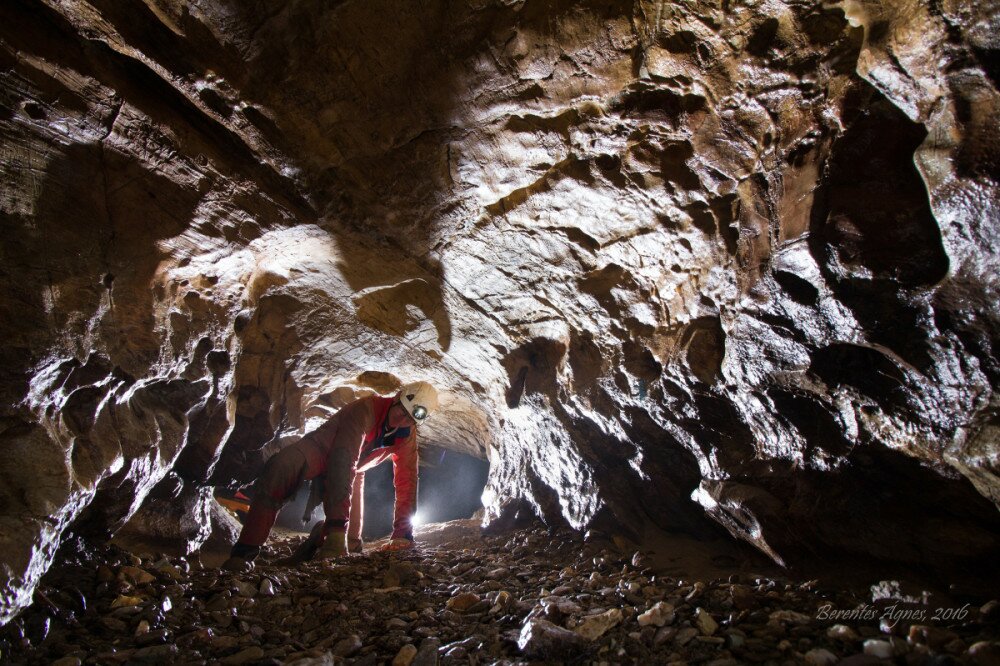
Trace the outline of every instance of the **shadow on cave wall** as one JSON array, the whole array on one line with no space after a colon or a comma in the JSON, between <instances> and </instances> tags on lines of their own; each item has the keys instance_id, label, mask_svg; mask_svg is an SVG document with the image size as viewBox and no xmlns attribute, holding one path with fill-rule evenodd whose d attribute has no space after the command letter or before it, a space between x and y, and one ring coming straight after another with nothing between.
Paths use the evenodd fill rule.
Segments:
<instances>
[{"instance_id":1,"label":"shadow on cave wall","mask_svg":"<svg viewBox=\"0 0 1000 666\"><path fill-rule=\"evenodd\" d=\"M555 17L581 10L580 3L563 0L519 7L499 5L473 9L441 1L417 5L400 0L384 0L376 4L305 2L283 7L263 22L256 7L241 5L232 9L247 24L261 27L251 62L286 63L288 68L253 67L240 79L249 95L256 95L278 118L292 154L296 156L324 225L342 250L338 269L352 290L359 319L368 327L402 342L426 320L434 326L438 348L424 351L435 361L452 347L453 323L444 298L444 269L433 255L440 237L438 223L456 212L459 185L452 179L455 166L452 144L462 138L464 129L454 125L453 117L467 90L468 63L485 54L499 29L513 34L517 24L551 31ZM257 401L273 412L276 395L238 395L238 420L230 440L257 446L274 425L249 416ZM610 3L587 1L582 8L601 16L633 12L632 3L616 0ZM540 93L530 81L519 83L529 97ZM281 39L282 30L294 30L295 40ZM379 48L388 42L394 45L392 51ZM397 17L386 24L385 15Z\"/></svg>"},{"instance_id":2,"label":"shadow on cave wall","mask_svg":"<svg viewBox=\"0 0 1000 666\"><path fill-rule=\"evenodd\" d=\"M830 387L848 386L872 402L859 408L866 414L881 412L906 420L934 419L921 402L920 374L935 378L939 361L931 335L952 329L954 322L945 310L934 310L936 328L927 324L929 313L923 295L935 289L949 272L949 261L925 186L913 158L926 136L925 126L915 123L867 82L857 81L843 104L845 131L834 144L811 214L809 246L836 298L850 308L872 344L834 343L813 352L809 371ZM819 447L837 456L846 456L848 465L833 473L804 470L758 478L752 482L778 497L795 497L785 516L775 517L770 538L815 563L869 555L882 562L897 561L924 568L928 574L979 566L1000 554L995 508L967 480L937 464L932 467L874 441L855 448L814 397L774 388L768 391L780 413L806 438L809 452ZM813 305L813 287L788 275L775 277L797 302Z\"/></svg>"},{"instance_id":3,"label":"shadow on cave wall","mask_svg":"<svg viewBox=\"0 0 1000 666\"><path fill-rule=\"evenodd\" d=\"M3 271L12 278L4 281L4 303L19 303L18 317L5 318L3 324L33 331L34 338L28 341L27 357L36 363L48 337L68 333L82 346L94 315L104 306L108 309L93 332L99 333L113 364L134 375L141 376L158 357L160 344L153 330L155 294L149 289L159 263L165 256L157 249L157 242L182 232L200 197L199 192L184 187L155 172L134 157L97 144L74 143L62 148L46 166L39 194L38 207L31 221L13 218L4 220ZM82 356L91 351L80 346L76 351ZM12 331L8 339L21 337Z\"/></svg>"},{"instance_id":4,"label":"shadow on cave wall","mask_svg":"<svg viewBox=\"0 0 1000 666\"><path fill-rule=\"evenodd\" d=\"M64 338L77 346L59 371L66 377L49 397L59 409L57 416L72 435L71 466L73 478L85 487L98 479L117 455L144 456L150 446L164 445L163 459L171 458L183 441L156 441L157 433L144 433L137 426L148 425L148 419L183 418L184 412L202 399L206 383L181 379L153 379L132 390L137 377L146 377L159 357L161 342L155 331L155 305L164 296L149 289L163 256L157 242L181 233L199 200L201 193L171 181L137 158L97 144L72 143L55 153L45 170L32 223L20 219L13 225L4 224L3 271L16 270L18 279L4 282L2 301L7 307L16 302L20 315L4 320L3 328L16 321L20 331L29 330L32 338L14 346L21 353L4 371L22 372L27 379L51 348L58 348ZM99 483L95 500L82 512L73 529L106 533L108 526L119 525L129 511L142 476L129 464ZM118 442L94 438L95 421L103 409L113 412ZM12 487L37 480L22 478L9 480Z\"/></svg>"},{"instance_id":5,"label":"shadow on cave wall","mask_svg":"<svg viewBox=\"0 0 1000 666\"><path fill-rule=\"evenodd\" d=\"M13 49L68 68L89 77L114 90L119 97L113 101L125 100L150 118L158 126L176 128L172 139L178 143L183 154L192 158L202 155L230 174L242 175L264 185L263 190L279 204L306 219L313 218L307 201L298 190L294 181L278 173L262 161L244 141L224 124L203 112L161 76L142 62L112 49L105 41L85 37L60 13L42 4L28 0L15 0L0 5L0 22L5 26L4 39ZM164 28L143 2L129 2L127 12L120 3L107 2L108 8L118 7L110 14L131 25L114 27L162 46ZM182 73L191 73L190 56L180 57ZM172 48L166 52L173 54L179 49L191 52L189 46Z\"/></svg>"},{"instance_id":6,"label":"shadow on cave wall","mask_svg":"<svg viewBox=\"0 0 1000 666\"><path fill-rule=\"evenodd\" d=\"M301 419L298 401L287 397L299 395L288 365L303 346L295 327L289 321L304 305L292 296L279 294L264 294L253 314L237 321L238 332L241 337L241 361L234 378L235 410L233 425L221 451L216 450L218 464L211 468L210 485L238 486L249 483L259 475L270 452L263 450L279 435Z\"/></svg>"},{"instance_id":7,"label":"shadow on cave wall","mask_svg":"<svg viewBox=\"0 0 1000 666\"><path fill-rule=\"evenodd\" d=\"M834 143L825 175L816 191L810 225L810 249L838 300L849 306L872 340L891 349L923 372L933 366L924 307L913 302L913 293L935 286L949 271L949 259L943 248L940 228L932 213L926 187L914 163L914 153L927 135L923 126L907 119L906 115L869 84L859 80L844 101L843 120L847 131Z\"/></svg>"},{"instance_id":8,"label":"shadow on cave wall","mask_svg":"<svg viewBox=\"0 0 1000 666\"><path fill-rule=\"evenodd\" d=\"M507 405L513 410L524 402L551 410L590 469L606 506L592 518L591 527L612 534L626 534L639 543L649 521L662 530L682 532L704 539L722 536L723 530L707 518L690 496L702 479L695 456L640 408L629 408L620 414L613 400L593 380L603 364L599 352L587 336L573 335L569 350L563 342L541 337L528 341L508 354L502 361L508 376ZM560 367L565 361L573 368L574 382L584 380L580 388L591 405L606 417L615 417L628 437L623 441L606 433L591 419L564 405L565 396L558 382ZM526 473L532 494L547 526L564 526L563 508L557 493L529 469ZM533 513L523 501L508 505L490 528L495 530L518 525ZM661 370L658 362L634 351L623 360L630 370L651 381ZM642 474L638 476L632 464L641 459Z\"/></svg>"},{"instance_id":9,"label":"shadow on cave wall","mask_svg":"<svg viewBox=\"0 0 1000 666\"><path fill-rule=\"evenodd\" d=\"M371 263L366 255L345 253L341 271L353 290L366 292L357 301L365 324L400 338L415 326L403 316L393 320L393 308L414 307L435 325L440 347L447 352L452 340L451 320L443 299L443 270L433 257L437 220L449 213L447 202L452 196L449 114L462 82L454 76L453 52L476 54L497 25L516 25L508 6L471 17L454 13L444 3L419 8L414 50L429 57L400 64L392 79L364 77L381 64L374 52L360 49L352 55L356 109L408 109L414 89L426 89L416 100L431 104L429 128L416 122L402 133L407 140L397 145L372 138L333 168L310 170L311 190L322 193L320 205L336 221L327 227L342 247L352 247L361 239L374 237L387 248L383 262ZM923 370L931 363L924 338L912 338L923 312L897 293L932 287L949 268L923 185L911 159L924 131L873 90L860 85L844 116L849 128L834 146L827 177L815 196L810 244L831 285L877 340ZM568 351L557 343L535 341L511 353L505 361L511 380L507 406L517 407L524 395L544 392L586 459L602 471L599 482L622 512L655 496L665 509L653 519L663 525L694 531L714 529L694 509L689 494L701 478L693 456L642 412L629 413L624 420L630 443L609 451L607 435L560 408L555 370ZM255 180L274 183L278 192L290 189L269 172L249 167L258 163L243 145L144 68L111 54L104 44L79 40L74 29L50 11L42 24L26 17L25 3L16 2L0 8L6 24L25 28L17 47L73 66L112 85L131 102L168 127L195 123L199 135L186 149L249 170ZM225 460L240 461L239 455L258 452L275 434L276 401L284 394L270 385L238 392L233 442L241 446L223 451ZM717 425L705 431L704 447L718 451L725 464L736 466L753 454L752 435L726 402L705 392L696 399L698 411ZM139 14L127 13L109 1L96 3L132 39L146 42L168 62L177 56L183 74L196 71L176 39L138 2ZM718 379L721 362L718 320L710 318L686 340L687 359L699 380L709 385ZM221 61L235 81L245 81L249 89L263 84L251 73L240 75L239 57L215 43L192 61ZM640 446L657 488L623 489L617 480L633 473L628 466ZM577 6L569 1L527 7L518 20L539 23ZM841 373L842 350L833 349L817 356L816 372ZM282 54L276 61L300 60L320 47L307 29L297 54ZM811 407L784 395L799 425L808 422ZM631 2L589 5L597 14L631 12ZM215 479L247 477L254 467L243 460L237 473L223 466ZM275 354L272 343L256 348L252 320L246 348L249 353ZM783 280L802 301L816 298L789 274ZM369 18L341 11L339 30L355 33L351 21ZM92 301L103 296L102 275L82 292ZM551 503L551 493L533 476L533 489L542 501ZM206 92L205 103L223 115L232 110ZM193 479L210 462L184 459ZM870 387L892 401L898 392L896 385ZM318 4L305 2L296 7L301 19L317 9ZM293 340L279 340L285 360L293 354ZM110 281L118 291L125 282L121 271ZM64 41L76 45L62 52L50 46ZM205 430L221 435L217 416ZM262 67L271 76L285 76L286 70ZM457 34L464 40L448 52L438 45L454 44ZM804 493L792 482L781 493ZM401 259L416 261L420 270L412 271ZM272 306L263 304L256 317L264 317ZM155 35L144 32L148 25L159 26ZM930 476L913 475L914 480L929 483ZM350 11L369 12L358 2ZM272 135L280 135L289 128L272 128ZM402 19L389 27L406 29ZM83 165L94 156L79 155ZM641 366L640 352L630 357ZM299 148L282 143L292 154ZM393 15L403 13L400 0Z\"/></svg>"},{"instance_id":10,"label":"shadow on cave wall","mask_svg":"<svg viewBox=\"0 0 1000 666\"><path fill-rule=\"evenodd\" d=\"M336 34L356 39L369 34L398 45L388 65L378 49L358 49L351 58L336 55L345 70L345 96L359 118L375 113L391 119L388 130L375 127L369 136L342 135L347 158L335 166L321 165L312 175L313 191L323 193L331 222L326 226L344 248L352 246L359 238L374 237L386 247L381 261L372 262L365 256L345 255L339 269L355 292L380 286L388 288L365 296L361 314L384 308L388 302L399 311L411 305L434 323L442 352L449 351L453 326L441 291L447 277L439 261L433 256L440 238L439 223L455 213L461 187L454 180L455 159L452 146L466 131L454 125L453 117L468 91L466 62L482 56L501 29L514 35L515 26L528 25L537 30L550 30L561 15L576 11L589 11L603 17L633 11L632 3L616 0L610 2L557 0L521 6L489 5L475 10L465 6L460 10L444 1L417 6L402 0L384 0L378 12L363 4L338 5L333 13ZM363 320L365 324L398 337L409 331L405 316L380 313ZM291 54L274 45L269 56L298 62L310 48L324 48L312 31ZM419 264L417 273L401 273L396 254ZM539 94L532 82L519 82L527 98ZM379 17L384 15L405 17L387 26ZM381 135L384 131L396 131L395 142Z\"/></svg>"},{"instance_id":11,"label":"shadow on cave wall","mask_svg":"<svg viewBox=\"0 0 1000 666\"><path fill-rule=\"evenodd\" d=\"M786 468L771 464L773 474L734 477L719 483L722 498L739 486L757 488L756 493L740 494L743 509L749 510L761 521L764 537L794 570L809 576L818 572L845 572L853 566L884 575L899 575L900 564L922 579L934 580L943 587L960 580L1000 583L1000 574L993 565L1000 557L1000 518L991 502L980 495L968 480L955 474L947 477L913 457L875 443L854 448L841 468L830 471Z\"/></svg>"},{"instance_id":12,"label":"shadow on cave wall","mask_svg":"<svg viewBox=\"0 0 1000 666\"><path fill-rule=\"evenodd\" d=\"M0 60L16 82L18 75L40 90L39 103L24 104L23 110L34 122L48 123L63 133L39 183L38 209L29 217L0 220L6 232L0 251L3 257L3 310L18 313L4 319L33 334L12 333L2 355L4 372L1 391L7 405L18 405L27 393L27 382L43 350L58 346L52 336L65 336L81 359L91 351L83 346L96 343L109 358L90 357L108 365L117 385L119 374L129 383L146 376L160 354L162 342L154 331L154 307L172 296L156 289L152 279L160 261L168 256L157 248L157 242L177 236L190 226L198 202L213 187L217 172L258 183L260 196L248 203L249 195L234 194L235 205L247 205L264 220L281 221L287 209L306 219L314 218L292 181L265 165L236 132L197 106L154 69L77 27L57 10L42 3L18 0L0 5L4 37ZM181 381L152 383L140 393L168 413L170 394L177 399L173 409L182 415L205 368L213 375L215 388L204 408L192 412L188 443L217 451L228 428L224 397L219 395L218 379L230 369L228 356L203 339ZM154 57L181 76L197 73L189 45L182 47L143 3L96 3L107 20L117 22L122 34L149 44ZM135 500L133 481L138 472L128 467L103 482L98 501L104 508L90 511L79 522L78 528L117 521L122 508ZM181 468L186 479L202 481L214 459L209 455L194 456L184 449ZM103 129L105 138L116 130L115 142L136 132L151 139L131 147L136 155L122 153L96 135ZM74 466L88 455L87 433L75 431ZM210 220L199 228L207 235L237 240L230 226L215 228ZM80 78L85 96L65 85L56 66ZM69 118L48 118L50 104L70 109ZM179 352L187 340L174 329L171 342ZM260 228L249 223L239 230L254 238ZM89 125L74 125L73 114L88 116ZM172 494L176 483L166 478L161 492ZM170 128L162 142L157 142L157 127ZM184 313L171 314L171 327L180 323ZM204 33L199 44L215 44ZM4 122L15 113L4 108ZM63 418L77 419L64 408ZM35 63L49 63L51 72Z\"/></svg>"},{"instance_id":13,"label":"shadow on cave wall","mask_svg":"<svg viewBox=\"0 0 1000 666\"><path fill-rule=\"evenodd\" d=\"M160 349L151 324L153 299L164 296L150 292L152 271L160 257L151 255L155 238L141 238L144 233L167 239L186 229L198 200L214 184L211 170L201 174L197 191L183 189L164 176L140 172L142 165L122 166L120 154L97 144L71 145L58 177L81 183L70 195L66 209L38 211L37 220L53 222L50 238L67 240L68 251L61 254L80 264L66 269L72 280L90 281L75 291L88 296L91 313L107 292L122 312L142 313L143 322L116 322L114 308L102 324L103 329L119 327L107 335L112 342L146 355L138 364L153 362ZM203 111L146 65L112 49L105 42L84 37L60 14L41 5L17 1L0 5L0 20L6 24L5 37L12 47L91 77L114 90L120 98L151 119L152 125L171 128L183 156L208 160L223 171L262 184L264 196L252 202L241 202L242 195L234 193L234 202L247 204L264 219L281 220L280 206L294 212L300 220L316 219L293 181L271 170L240 137ZM221 46L197 19L184 20L186 38L173 33L143 2L98 2L93 3L123 36L146 49L145 53L179 77L201 77L209 67L232 74L246 69L237 65L238 54ZM177 461L180 479L203 484L220 458L220 447L229 430L225 396L213 394L203 409L192 415L188 444ZM237 430L247 431L252 453L274 436L267 420L271 404L257 392L237 398ZM226 353L209 347L197 346L194 361L218 377L228 371L232 362ZM80 221L133 191L113 225L90 227ZM199 231L231 240L250 240L260 234L260 227L235 230L202 224ZM238 110L260 127L273 146L284 147L279 133L249 107ZM201 102L229 121L234 112L208 88L201 91ZM103 266L103 275L88 277L86 268L126 259L128 263L118 271ZM173 482L166 478L153 496L168 497L175 492ZM142 266L150 270L135 282L142 286L138 290L127 287L129 277ZM80 310L82 303L59 303L56 312ZM143 376L143 369L134 363L125 366L137 376ZM117 110L106 118L110 134ZM132 236L150 244L129 246ZM44 283L59 277L51 269ZM249 473L258 471L260 464L252 464ZM169 154L149 158L171 160ZM237 319L237 330L248 324ZM72 95L63 95L71 105ZM24 257L36 256L22 251Z\"/></svg>"}]
</instances>

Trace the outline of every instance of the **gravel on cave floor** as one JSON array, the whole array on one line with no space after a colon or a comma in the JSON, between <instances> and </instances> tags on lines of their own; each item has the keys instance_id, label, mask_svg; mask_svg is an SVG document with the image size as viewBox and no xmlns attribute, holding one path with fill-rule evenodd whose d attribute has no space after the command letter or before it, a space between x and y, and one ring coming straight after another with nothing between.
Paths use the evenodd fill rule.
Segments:
<instances>
[{"instance_id":1,"label":"gravel on cave floor","mask_svg":"<svg viewBox=\"0 0 1000 666\"><path fill-rule=\"evenodd\" d=\"M285 536L273 540L252 572L236 576L202 565L200 559L132 554L114 546L94 546L77 539L62 548L59 564L46 575L31 607L0 632L0 661L13 663L65 665L139 663L216 664L432 664L595 663L782 664L955 663L1000 664L1000 608L987 590L969 599L903 593L899 585L886 580L863 593L820 580L798 581L748 574L702 579L659 574L650 556L620 538L535 527L484 537L474 529L452 530L456 537L397 554L369 552L336 562L311 562L285 568L268 563L289 554L303 536Z\"/></svg>"}]
</instances>

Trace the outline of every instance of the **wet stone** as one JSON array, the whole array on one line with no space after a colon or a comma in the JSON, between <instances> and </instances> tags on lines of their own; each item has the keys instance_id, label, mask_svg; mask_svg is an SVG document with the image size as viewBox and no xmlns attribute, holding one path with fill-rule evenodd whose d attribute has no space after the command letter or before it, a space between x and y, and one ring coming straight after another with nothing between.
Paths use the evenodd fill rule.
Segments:
<instances>
[{"instance_id":1,"label":"wet stone","mask_svg":"<svg viewBox=\"0 0 1000 666\"><path fill-rule=\"evenodd\" d=\"M480 602L480 597L476 593L470 592L462 592L448 600L447 604L447 608L451 609L457 612L466 612Z\"/></svg>"},{"instance_id":2,"label":"wet stone","mask_svg":"<svg viewBox=\"0 0 1000 666\"><path fill-rule=\"evenodd\" d=\"M239 580L235 584L237 594L242 597L253 597L257 595L259 589L252 582Z\"/></svg>"},{"instance_id":3,"label":"wet stone","mask_svg":"<svg viewBox=\"0 0 1000 666\"><path fill-rule=\"evenodd\" d=\"M648 610L638 616L637 621L640 626L644 626L651 625L657 627L661 627L672 623L674 619L674 609L672 605L664 602L657 602Z\"/></svg>"},{"instance_id":4,"label":"wet stone","mask_svg":"<svg viewBox=\"0 0 1000 666\"><path fill-rule=\"evenodd\" d=\"M411 666L418 652L417 647L411 644L406 644L401 647L391 662L391 666Z\"/></svg>"},{"instance_id":5,"label":"wet stone","mask_svg":"<svg viewBox=\"0 0 1000 666\"><path fill-rule=\"evenodd\" d=\"M677 645L683 646L690 642L699 633L698 629L691 627L686 627L679 630L675 636L674 641Z\"/></svg>"},{"instance_id":6,"label":"wet stone","mask_svg":"<svg viewBox=\"0 0 1000 666\"><path fill-rule=\"evenodd\" d=\"M826 632L826 636L830 639L849 643L859 641L861 636L854 630L846 625L840 624L836 624L829 627Z\"/></svg>"},{"instance_id":7,"label":"wet stone","mask_svg":"<svg viewBox=\"0 0 1000 666\"><path fill-rule=\"evenodd\" d=\"M979 610L980 618L985 621L990 622L1000 619L1000 600L994 599L982 605Z\"/></svg>"},{"instance_id":8,"label":"wet stone","mask_svg":"<svg viewBox=\"0 0 1000 666\"><path fill-rule=\"evenodd\" d=\"M695 613L694 620L699 631L704 635L708 636L713 635L718 628L718 624L707 611L701 608L697 608Z\"/></svg>"},{"instance_id":9,"label":"wet stone","mask_svg":"<svg viewBox=\"0 0 1000 666\"><path fill-rule=\"evenodd\" d=\"M285 662L284 666L337 666L339 660L330 653L324 653L318 655L297 657Z\"/></svg>"},{"instance_id":10,"label":"wet stone","mask_svg":"<svg viewBox=\"0 0 1000 666\"><path fill-rule=\"evenodd\" d=\"M162 628L159 629L148 631L136 637L135 642L137 646L144 647L150 645L161 644L166 642L170 636L169 630Z\"/></svg>"},{"instance_id":11,"label":"wet stone","mask_svg":"<svg viewBox=\"0 0 1000 666\"><path fill-rule=\"evenodd\" d=\"M673 641L679 630L675 627L664 627L655 631L652 641L654 648Z\"/></svg>"},{"instance_id":12,"label":"wet stone","mask_svg":"<svg viewBox=\"0 0 1000 666\"><path fill-rule=\"evenodd\" d=\"M807 663L813 666L831 666L835 664L839 661L839 657L828 650L820 648L814 648L804 654L804 658Z\"/></svg>"},{"instance_id":13,"label":"wet stone","mask_svg":"<svg viewBox=\"0 0 1000 666\"><path fill-rule=\"evenodd\" d=\"M584 644L584 639L575 632L567 630L541 618L532 618L522 627L517 640L518 647L526 656L544 658L555 658L568 655L580 649Z\"/></svg>"},{"instance_id":14,"label":"wet stone","mask_svg":"<svg viewBox=\"0 0 1000 666\"><path fill-rule=\"evenodd\" d=\"M1000 641L991 642L989 641L978 641L970 646L967 651L965 657L978 666L1000 666Z\"/></svg>"},{"instance_id":15,"label":"wet stone","mask_svg":"<svg viewBox=\"0 0 1000 666\"><path fill-rule=\"evenodd\" d=\"M770 613L769 621L795 625L803 625L808 624L812 621L812 617L803 613L789 610L781 610Z\"/></svg>"},{"instance_id":16,"label":"wet stone","mask_svg":"<svg viewBox=\"0 0 1000 666\"><path fill-rule=\"evenodd\" d=\"M68 656L57 659L51 663L51 666L81 666L82 662L80 658L73 656Z\"/></svg>"},{"instance_id":17,"label":"wet stone","mask_svg":"<svg viewBox=\"0 0 1000 666\"><path fill-rule=\"evenodd\" d=\"M941 649L959 637L951 630L929 625L912 625L909 630L908 635L908 639L911 643L927 645L933 649Z\"/></svg>"},{"instance_id":18,"label":"wet stone","mask_svg":"<svg viewBox=\"0 0 1000 666\"><path fill-rule=\"evenodd\" d=\"M423 640L420 645L412 661L412 666L434 666L438 663L439 651L441 644L439 639L431 637Z\"/></svg>"},{"instance_id":19,"label":"wet stone","mask_svg":"<svg viewBox=\"0 0 1000 666\"><path fill-rule=\"evenodd\" d=\"M225 650L233 648L237 646L239 641L235 636L219 635L209 639L209 643L214 650Z\"/></svg>"},{"instance_id":20,"label":"wet stone","mask_svg":"<svg viewBox=\"0 0 1000 666\"><path fill-rule=\"evenodd\" d=\"M128 608L140 606L144 603L143 597L124 595L119 595L111 604L111 609Z\"/></svg>"},{"instance_id":21,"label":"wet stone","mask_svg":"<svg viewBox=\"0 0 1000 666\"><path fill-rule=\"evenodd\" d=\"M257 661L264 657L264 650L258 646L252 646L222 659L220 662L226 666L239 666Z\"/></svg>"},{"instance_id":22,"label":"wet stone","mask_svg":"<svg viewBox=\"0 0 1000 666\"><path fill-rule=\"evenodd\" d=\"M332 648L332 652L335 656L342 657L350 657L360 651L363 645L360 636L353 634L336 642Z\"/></svg>"},{"instance_id":23,"label":"wet stone","mask_svg":"<svg viewBox=\"0 0 1000 666\"><path fill-rule=\"evenodd\" d=\"M9 660L34 666L71 654L88 663L181 663L316 664L467 663L568 662L729 664L733 663L831 663L831 656L879 662L860 641L870 638L898 662L943 659L989 664L995 648L991 626L981 623L975 607L964 624L908 627L898 635L883 635L876 623L826 624L812 619L823 602L849 609L869 600L844 590L822 600L805 584L780 579L682 581L631 568L626 557L602 546L586 556L577 537L566 535L566 547L547 552L536 546L517 559L503 545L508 538L483 537L390 558L374 552L354 557L348 566L308 563L291 567L275 566L262 556L255 573L236 577L192 568L180 584L145 562L139 568L155 573L157 580L139 588L117 579L101 590L98 580L101 565L114 572L124 565L107 560L90 563L86 581L72 582L86 591L92 612L77 613L74 626L49 613L50 637L40 641L34 657ZM60 594L67 581L51 584L50 598L66 604L77 602ZM109 608L122 595L144 597L141 605ZM401 578L394 592L383 590L390 571ZM43 618L29 608L30 627L37 627ZM513 532L520 545L534 530ZM742 595L752 597L741 610L735 602ZM172 599L173 609L163 613L162 599ZM281 596L260 594L267 585ZM502 578L489 577L500 568L507 572ZM456 567L464 571L458 579L450 573Z\"/></svg>"},{"instance_id":24,"label":"wet stone","mask_svg":"<svg viewBox=\"0 0 1000 666\"><path fill-rule=\"evenodd\" d=\"M595 640L605 634L608 630L622 622L623 616L621 609L615 608L602 613L588 616L582 618L574 629L575 632L586 640L591 641Z\"/></svg>"},{"instance_id":25,"label":"wet stone","mask_svg":"<svg viewBox=\"0 0 1000 666\"><path fill-rule=\"evenodd\" d=\"M179 651L178 646L171 644L166 645L160 645L142 648L136 650L131 654L133 660L146 663L162 663L170 661L178 655Z\"/></svg>"},{"instance_id":26,"label":"wet stone","mask_svg":"<svg viewBox=\"0 0 1000 666\"><path fill-rule=\"evenodd\" d=\"M144 570L138 567L128 566L123 566L119 571L118 580L125 580L136 585L144 585L155 581L156 577Z\"/></svg>"}]
</instances>

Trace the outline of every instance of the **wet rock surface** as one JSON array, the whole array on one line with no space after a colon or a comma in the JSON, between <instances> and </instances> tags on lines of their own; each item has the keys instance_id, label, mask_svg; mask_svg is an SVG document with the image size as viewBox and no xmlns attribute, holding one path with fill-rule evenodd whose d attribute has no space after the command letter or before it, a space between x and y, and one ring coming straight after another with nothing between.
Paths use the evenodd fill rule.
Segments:
<instances>
[{"instance_id":1,"label":"wet rock surface","mask_svg":"<svg viewBox=\"0 0 1000 666\"><path fill-rule=\"evenodd\" d=\"M66 533L161 538L191 553L208 537L210 487L249 484L269 456L355 397L425 378L441 388L442 411L420 429L424 441L491 460L485 519L501 528L532 516L580 529L621 525L638 539L649 525L709 538L729 533L780 563L892 561L945 574L973 570L994 585L999 554L1000 216L996 3L967 0L704 0L360 1L8 0L0 3L0 340L0 624L26 607ZM628 620L593 620L601 641Z\"/></svg>"},{"instance_id":2,"label":"wet rock surface","mask_svg":"<svg viewBox=\"0 0 1000 666\"><path fill-rule=\"evenodd\" d=\"M674 577L632 563L637 554L599 536L536 527L485 537L466 521L453 536L402 554L366 553L335 562L311 562L292 567L273 566L270 561L290 553L302 537L282 538L267 548L253 573L234 575L203 566L198 559L132 555L115 547L93 548L81 542L65 547L60 565L49 572L36 594L38 603L2 632L2 660L28 664L184 663L189 664L437 664L586 663L795 664L876 663L873 659L905 664L993 664L1000 649L997 600L986 600L990 591L910 592L909 586L886 580L870 587L848 588L831 581L805 581L754 574L745 563L723 578Z\"/></svg>"}]
</instances>

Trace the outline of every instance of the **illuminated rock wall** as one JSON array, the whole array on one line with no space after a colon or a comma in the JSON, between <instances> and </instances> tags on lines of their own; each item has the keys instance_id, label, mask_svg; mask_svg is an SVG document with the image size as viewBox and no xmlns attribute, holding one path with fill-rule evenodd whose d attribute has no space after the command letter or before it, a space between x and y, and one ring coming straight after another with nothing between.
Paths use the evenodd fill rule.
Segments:
<instances>
[{"instance_id":1,"label":"illuminated rock wall","mask_svg":"<svg viewBox=\"0 0 1000 666\"><path fill-rule=\"evenodd\" d=\"M177 2L170 0L14 0L0 5L0 124L3 140L0 420L0 559L5 565L2 619L25 605L66 529L103 535L166 504L206 517L207 486L253 479L266 456L362 391L392 392L403 380L429 379L442 388L443 408L421 433L427 441L490 459L487 521L500 526L520 515L641 535L653 526L708 536L724 528L786 564L851 554L943 568L987 561L998 554L997 337L998 113L996 12L970 0L826 3L719 0L688 2ZM206 536L203 520L177 520L177 538L195 549Z\"/></svg>"}]
</instances>

